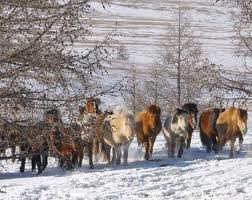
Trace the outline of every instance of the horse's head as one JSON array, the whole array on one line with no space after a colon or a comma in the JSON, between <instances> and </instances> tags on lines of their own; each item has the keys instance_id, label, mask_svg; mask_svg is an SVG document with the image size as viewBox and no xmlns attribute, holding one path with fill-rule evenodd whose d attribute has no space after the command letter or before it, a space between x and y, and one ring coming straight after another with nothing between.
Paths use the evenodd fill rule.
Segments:
<instances>
[{"instance_id":1,"label":"horse's head","mask_svg":"<svg viewBox=\"0 0 252 200\"><path fill-rule=\"evenodd\" d=\"M188 122L190 126L194 129L196 128L197 122L196 121L193 113L189 113Z\"/></svg>"},{"instance_id":2,"label":"horse's head","mask_svg":"<svg viewBox=\"0 0 252 200\"><path fill-rule=\"evenodd\" d=\"M91 97L87 99L85 106L87 112L90 113L98 113L100 111L99 108L100 103L101 105L101 100L98 98Z\"/></svg>"},{"instance_id":3,"label":"horse's head","mask_svg":"<svg viewBox=\"0 0 252 200\"><path fill-rule=\"evenodd\" d=\"M238 124L237 124L240 130L240 131L243 135L246 134L247 130L247 121L248 115L247 110L241 109L239 109L239 111Z\"/></svg>"},{"instance_id":4,"label":"horse's head","mask_svg":"<svg viewBox=\"0 0 252 200\"><path fill-rule=\"evenodd\" d=\"M59 110L57 109L52 109L50 110L49 110L45 113L44 118L45 122L50 125L54 125L56 124L61 120Z\"/></svg>"},{"instance_id":5,"label":"horse's head","mask_svg":"<svg viewBox=\"0 0 252 200\"><path fill-rule=\"evenodd\" d=\"M176 111L176 112L173 117L172 123L175 124L177 124L178 129L182 130L183 132L187 131L188 127L190 123L189 120L190 122L190 117L188 116L190 116L187 111L177 108ZM193 118L192 116L192 120L193 122Z\"/></svg>"},{"instance_id":6,"label":"horse's head","mask_svg":"<svg viewBox=\"0 0 252 200\"><path fill-rule=\"evenodd\" d=\"M194 115L194 119L196 125L197 123L198 118L197 120L198 111L197 104L193 103L186 103L188 104L184 104L182 107L182 110L187 111L190 115L191 113Z\"/></svg>"},{"instance_id":7,"label":"horse's head","mask_svg":"<svg viewBox=\"0 0 252 200\"><path fill-rule=\"evenodd\" d=\"M159 128L161 131L161 120L160 118L161 114L161 110L158 106L154 105L150 105L152 106L149 106L147 110L148 120L149 126L153 132L159 132Z\"/></svg>"}]
</instances>

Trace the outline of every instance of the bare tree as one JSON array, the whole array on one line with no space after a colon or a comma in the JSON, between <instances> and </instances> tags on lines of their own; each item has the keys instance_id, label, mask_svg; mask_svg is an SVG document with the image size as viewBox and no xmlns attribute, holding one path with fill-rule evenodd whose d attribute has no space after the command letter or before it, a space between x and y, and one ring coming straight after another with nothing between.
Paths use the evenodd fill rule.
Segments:
<instances>
[{"instance_id":1,"label":"bare tree","mask_svg":"<svg viewBox=\"0 0 252 200\"><path fill-rule=\"evenodd\" d=\"M119 46L117 54L117 59L120 60L125 61L129 59L129 55L125 46L123 44Z\"/></svg>"},{"instance_id":2,"label":"bare tree","mask_svg":"<svg viewBox=\"0 0 252 200\"><path fill-rule=\"evenodd\" d=\"M137 70L135 66L132 66L130 69L128 74L126 78L125 88L122 90L124 90L123 97L125 101L127 106L131 109L132 109L134 115L138 112L142 110L145 106L146 105L145 92L142 83L139 79L139 75Z\"/></svg>"},{"instance_id":3,"label":"bare tree","mask_svg":"<svg viewBox=\"0 0 252 200\"><path fill-rule=\"evenodd\" d=\"M52 105L62 106L67 102L77 102L85 98L89 91L96 89L92 84L92 76L99 74L103 69L103 62L108 62L111 58L110 52L107 49L108 44L112 38L112 34L105 37L103 41L92 48L87 48L79 49L75 48L75 44L82 41L87 37L91 37L91 32L89 28L91 25L88 20L88 16L91 10L87 0L70 0L66 1L50 0L11 0L7 1L1 0L0 5L0 62L1 66L0 73L0 80L1 84L0 95L1 107L0 105L1 117L8 118L13 118L13 114L22 113L21 117L28 116L30 117L31 109L35 110Z\"/></svg>"},{"instance_id":4,"label":"bare tree","mask_svg":"<svg viewBox=\"0 0 252 200\"><path fill-rule=\"evenodd\" d=\"M190 25L186 19L185 13L179 8L178 19L178 24L174 25L169 25L167 35L162 45L157 62L162 69L163 70L162 75L167 77L167 84L166 84L170 94L170 99L176 107L184 103L192 101L196 101L200 94L202 87L204 87L205 72L207 67L207 60L203 58L202 53L201 47L198 41L194 38L193 33L189 30Z\"/></svg>"},{"instance_id":5,"label":"bare tree","mask_svg":"<svg viewBox=\"0 0 252 200\"><path fill-rule=\"evenodd\" d=\"M225 101L232 101L232 105L237 102L242 102L243 105L245 100L251 102L252 86L252 72L251 68L252 58L252 34L251 36L252 28L252 4L251 0L242 0L238 1L234 0L216 0L216 2L222 1L223 2L239 8L239 12L236 16L236 21L234 27L236 34L234 38L234 42L237 47L237 49L235 52L236 55L244 58L245 63L243 68L239 70L234 69L232 70L222 70L220 75L219 80L226 89L232 90L233 94L233 97L225 98Z\"/></svg>"}]
</instances>

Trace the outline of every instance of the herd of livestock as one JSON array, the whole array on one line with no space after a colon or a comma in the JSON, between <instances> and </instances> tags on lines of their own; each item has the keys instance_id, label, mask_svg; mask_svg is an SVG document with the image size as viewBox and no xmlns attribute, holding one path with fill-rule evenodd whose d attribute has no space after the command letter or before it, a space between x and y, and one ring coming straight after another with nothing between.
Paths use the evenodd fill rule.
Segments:
<instances>
[{"instance_id":1,"label":"herd of livestock","mask_svg":"<svg viewBox=\"0 0 252 200\"><path fill-rule=\"evenodd\" d=\"M102 112L99 108L100 100L97 98L89 98L86 102L84 107L80 107L79 111L79 115L76 119L76 123L69 125L64 124L62 120L58 109L52 109L45 112L43 121L34 125L27 126L5 122L0 125L0 149L1 159L10 158L14 160L17 156L21 161L20 172L24 172L25 166L26 158L30 158L32 162L32 170L40 173L46 168L48 156L59 158L59 166L65 169L70 169L77 165L82 166L82 162L84 155L88 155L90 168L94 168L93 161L94 156L101 157L109 163L120 164L123 156L123 163L127 164L129 145L136 135L138 145L145 145L145 160L151 159L153 151L153 145L158 134L162 131L167 144L168 156L172 158L176 155L180 158L183 154L184 148L190 148L192 134L198 123L201 141L207 152L221 152L224 145L228 142L230 143L230 149L229 158L233 157L234 144L236 139L239 138L239 145L237 151L239 154L243 142L243 138L247 131L247 111L240 108L232 107L226 109L210 108L201 113L198 121L198 109L196 104L192 103L184 104L181 108L177 108L172 114L168 115L163 124L161 121L161 110L159 106L155 105L151 105L143 111L136 114L135 116L130 112L124 109L116 112L108 111ZM12 155L8 158L5 154L6 148L11 148ZM19 147L19 153L16 153L16 147Z\"/></svg>"}]
</instances>

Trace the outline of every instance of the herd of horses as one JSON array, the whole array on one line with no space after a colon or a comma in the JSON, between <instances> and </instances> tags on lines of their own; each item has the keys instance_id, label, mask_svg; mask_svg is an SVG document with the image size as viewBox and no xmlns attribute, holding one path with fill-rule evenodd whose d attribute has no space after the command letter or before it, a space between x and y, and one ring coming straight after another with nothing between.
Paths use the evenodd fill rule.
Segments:
<instances>
[{"instance_id":1,"label":"herd of horses","mask_svg":"<svg viewBox=\"0 0 252 200\"><path fill-rule=\"evenodd\" d=\"M134 137L136 136L138 144L145 146L145 154L144 159L149 160L152 158L153 148L157 135L162 131L167 144L168 156L172 158L176 155L181 159L184 149L190 148L192 135L198 124L200 131L200 139L207 152L213 151L216 153L221 152L224 145L228 142L230 143L230 149L229 158L233 157L234 144L236 139L239 138L239 145L237 151L239 154L243 142L243 138L247 131L247 121L248 115L246 110L240 108L232 107L227 109L209 108L201 113L198 121L198 111L197 104L191 103L184 104L181 108L177 108L174 112L167 116L163 124L161 121L161 110L159 106L155 105L151 105L141 112L134 115L126 109L122 109L115 111L106 111L102 112L99 108L100 102L100 98L88 98L84 106L79 108L79 114L75 123L68 125L64 124L58 109L52 109L45 112L43 121L37 124L29 126L4 122L0 125L0 154L3 154L7 148L11 148L13 162L16 156L16 147L19 147L19 158L21 162L20 172L24 172L25 166L26 158L30 158L32 162L32 171L37 171L39 175L47 166L49 156L58 158L59 162L59 166L65 169L71 169L77 165L81 168L84 155L87 155L89 159L89 167L94 169L93 158L102 158L109 163L116 164L120 164L123 156L123 164L127 164L129 146Z\"/></svg>"}]
</instances>

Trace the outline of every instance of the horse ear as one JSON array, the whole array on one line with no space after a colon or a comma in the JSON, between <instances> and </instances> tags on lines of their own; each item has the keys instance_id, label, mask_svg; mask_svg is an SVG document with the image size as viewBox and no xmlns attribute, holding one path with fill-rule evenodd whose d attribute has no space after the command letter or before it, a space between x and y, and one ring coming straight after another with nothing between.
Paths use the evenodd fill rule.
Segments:
<instances>
[{"instance_id":1,"label":"horse ear","mask_svg":"<svg viewBox=\"0 0 252 200\"><path fill-rule=\"evenodd\" d=\"M172 122L173 124L178 122L178 114L176 112L172 119Z\"/></svg>"}]
</instances>

